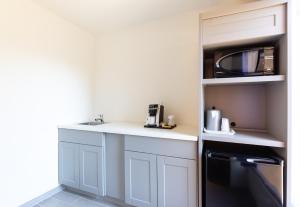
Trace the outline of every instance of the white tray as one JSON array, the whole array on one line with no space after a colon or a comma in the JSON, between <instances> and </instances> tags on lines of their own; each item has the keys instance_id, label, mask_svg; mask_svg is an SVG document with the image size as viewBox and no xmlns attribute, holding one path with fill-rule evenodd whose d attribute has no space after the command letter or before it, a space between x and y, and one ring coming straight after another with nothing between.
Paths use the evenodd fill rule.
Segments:
<instances>
[{"instance_id":1,"label":"white tray","mask_svg":"<svg viewBox=\"0 0 300 207\"><path fill-rule=\"evenodd\" d=\"M231 128L229 132L222 131L218 131L208 130L205 128L204 129L204 133L210 134L223 135L234 135L236 132L232 129Z\"/></svg>"}]
</instances>

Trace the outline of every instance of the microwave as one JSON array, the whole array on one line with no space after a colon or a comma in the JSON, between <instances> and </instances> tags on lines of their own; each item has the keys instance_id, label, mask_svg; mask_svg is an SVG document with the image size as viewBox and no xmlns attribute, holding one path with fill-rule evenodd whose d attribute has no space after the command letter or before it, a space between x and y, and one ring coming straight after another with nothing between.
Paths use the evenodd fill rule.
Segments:
<instances>
[{"instance_id":1,"label":"microwave","mask_svg":"<svg viewBox=\"0 0 300 207\"><path fill-rule=\"evenodd\" d=\"M218 51L214 51L214 74L215 78L238 77L252 76L275 75L275 57L274 59L275 48L271 46L272 47L256 47L241 49L233 49Z\"/></svg>"}]
</instances>

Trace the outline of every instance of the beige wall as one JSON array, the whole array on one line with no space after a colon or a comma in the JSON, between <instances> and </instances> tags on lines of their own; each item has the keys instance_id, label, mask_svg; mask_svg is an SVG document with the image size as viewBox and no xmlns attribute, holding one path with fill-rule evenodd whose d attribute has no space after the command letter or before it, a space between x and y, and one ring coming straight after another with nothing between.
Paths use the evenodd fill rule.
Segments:
<instances>
[{"instance_id":1,"label":"beige wall","mask_svg":"<svg viewBox=\"0 0 300 207\"><path fill-rule=\"evenodd\" d=\"M104 118L109 121L124 121L143 122L146 116L148 104L155 103L164 103L166 110L166 114L175 114L178 123L197 126L197 115L198 105L197 100L198 60L198 28L198 12L191 12L174 17L162 19L103 36L99 37L97 45L98 47L98 65L97 72L95 77L96 85L95 113L104 113Z\"/></svg>"},{"instance_id":2,"label":"beige wall","mask_svg":"<svg viewBox=\"0 0 300 207\"><path fill-rule=\"evenodd\" d=\"M52 189L58 185L57 169L57 124L62 123L69 123L86 120L91 113L92 97L92 73L95 66L95 42L92 36L73 25L34 4L29 0L0 0L0 114L0 161L1 165L0 176L0 200L1 206L14 207L30 200Z\"/></svg>"}]
</instances>

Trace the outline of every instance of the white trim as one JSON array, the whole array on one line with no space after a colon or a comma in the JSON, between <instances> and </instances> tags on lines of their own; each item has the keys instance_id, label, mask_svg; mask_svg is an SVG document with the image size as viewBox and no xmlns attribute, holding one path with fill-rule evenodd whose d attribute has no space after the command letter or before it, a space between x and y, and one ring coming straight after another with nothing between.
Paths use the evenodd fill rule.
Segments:
<instances>
[{"instance_id":1,"label":"white trim","mask_svg":"<svg viewBox=\"0 0 300 207\"><path fill-rule=\"evenodd\" d=\"M226 6L218 7L210 11L205 12L200 15L200 18L203 20L224 16L236 14L244 12L247 12L265 8L276 6L282 4L288 3L288 0L266 0L262 1L255 1L243 4L239 4L235 6L230 5Z\"/></svg>"},{"instance_id":2,"label":"white trim","mask_svg":"<svg viewBox=\"0 0 300 207\"><path fill-rule=\"evenodd\" d=\"M19 206L20 207L32 207L51 197L56 194L64 190L65 188L62 186L60 185L55 188L35 198Z\"/></svg>"}]
</instances>

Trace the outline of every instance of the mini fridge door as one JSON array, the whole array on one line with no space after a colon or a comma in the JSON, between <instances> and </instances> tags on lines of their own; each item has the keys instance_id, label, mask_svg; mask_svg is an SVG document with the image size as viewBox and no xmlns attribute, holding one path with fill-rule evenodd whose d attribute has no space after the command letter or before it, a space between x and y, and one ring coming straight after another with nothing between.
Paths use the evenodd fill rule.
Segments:
<instances>
[{"instance_id":1,"label":"mini fridge door","mask_svg":"<svg viewBox=\"0 0 300 207\"><path fill-rule=\"evenodd\" d=\"M278 159L250 157L225 153L209 152L208 150L205 155L205 170L204 174L205 178L204 183L205 187L204 190L205 206L208 207L283 207L283 161Z\"/></svg>"}]
</instances>

